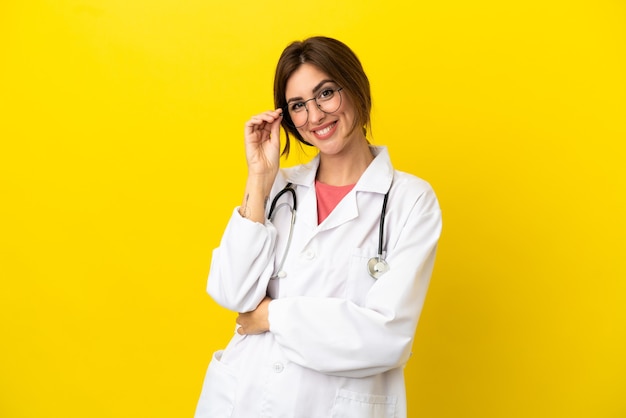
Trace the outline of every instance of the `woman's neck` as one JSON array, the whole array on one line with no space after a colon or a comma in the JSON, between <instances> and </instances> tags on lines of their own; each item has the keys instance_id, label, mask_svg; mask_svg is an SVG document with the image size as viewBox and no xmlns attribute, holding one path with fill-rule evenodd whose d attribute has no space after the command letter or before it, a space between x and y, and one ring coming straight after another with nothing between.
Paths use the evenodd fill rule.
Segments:
<instances>
[{"instance_id":1,"label":"woman's neck","mask_svg":"<svg viewBox=\"0 0 626 418\"><path fill-rule=\"evenodd\" d=\"M320 162L316 178L319 181L325 184L336 186L342 186L356 183L374 158L368 143L364 140L361 145L350 150L346 153L339 155L330 155L320 154Z\"/></svg>"}]
</instances>

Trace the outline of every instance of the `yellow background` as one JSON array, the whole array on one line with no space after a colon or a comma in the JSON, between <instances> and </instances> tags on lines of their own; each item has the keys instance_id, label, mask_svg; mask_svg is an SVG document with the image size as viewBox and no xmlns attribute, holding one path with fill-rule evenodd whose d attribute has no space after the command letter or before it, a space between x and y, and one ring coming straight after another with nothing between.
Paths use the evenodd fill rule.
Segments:
<instances>
[{"instance_id":1,"label":"yellow background","mask_svg":"<svg viewBox=\"0 0 626 418\"><path fill-rule=\"evenodd\" d=\"M626 154L626 4L619 0L539 0L286 2L182 0L3 0L0 10L0 416L9 418L54 417L192 417L211 352L224 346L233 332L234 315L217 306L204 292L211 255L232 208L240 202L245 175L242 141L243 122L251 115L272 107L272 74L280 51L292 40L322 33L346 41L361 58L374 88L373 143L388 145L396 167L429 180L437 191L444 214L444 228L435 271L407 373L411 417L611 417L626 417ZM296 150L286 165L307 160L310 156Z\"/></svg>"}]
</instances>

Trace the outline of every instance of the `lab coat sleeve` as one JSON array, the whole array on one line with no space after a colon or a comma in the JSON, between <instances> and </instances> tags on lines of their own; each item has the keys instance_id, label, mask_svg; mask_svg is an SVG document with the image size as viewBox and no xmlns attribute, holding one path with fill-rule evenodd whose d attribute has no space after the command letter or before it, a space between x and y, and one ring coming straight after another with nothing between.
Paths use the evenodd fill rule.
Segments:
<instances>
[{"instance_id":1,"label":"lab coat sleeve","mask_svg":"<svg viewBox=\"0 0 626 418\"><path fill-rule=\"evenodd\" d=\"M240 216L236 208L233 213L220 242L220 246L213 251L207 289L211 297L220 305L235 312L246 312L254 310L266 295L268 282L272 272L274 248L276 237L276 230L270 222L263 224L251 221Z\"/></svg>"},{"instance_id":2,"label":"lab coat sleeve","mask_svg":"<svg viewBox=\"0 0 626 418\"><path fill-rule=\"evenodd\" d=\"M369 290L364 304L360 306L350 300L337 298L292 297L273 300L269 306L270 330L290 361L325 374L358 378L378 374L405 364L409 357L417 324L432 272L437 244L441 229L441 213L434 193L430 189L416 201L404 224L395 225L401 232L392 249L387 252L387 260L391 267Z\"/></svg>"}]
</instances>

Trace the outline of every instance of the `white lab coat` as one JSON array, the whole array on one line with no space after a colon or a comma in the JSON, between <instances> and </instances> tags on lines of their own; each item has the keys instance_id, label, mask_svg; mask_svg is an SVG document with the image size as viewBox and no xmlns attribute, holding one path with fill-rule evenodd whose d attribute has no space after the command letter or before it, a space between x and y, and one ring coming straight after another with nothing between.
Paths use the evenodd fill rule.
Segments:
<instances>
[{"instance_id":1,"label":"white lab coat","mask_svg":"<svg viewBox=\"0 0 626 418\"><path fill-rule=\"evenodd\" d=\"M375 158L354 187L323 222L318 225L314 181L320 157L304 165L281 170L272 189L272 197L290 181L295 186L298 203L292 241L284 267L285 277L271 279L283 256L289 231L290 211L284 206L278 209L272 222L256 223L243 218L234 210L219 247L214 250L208 283L208 293L221 305L235 312L252 311L267 294L273 299L269 306L270 331L260 335L234 336L226 348L215 353L209 366L195 418L250 417L293 418L402 418L407 415L403 368L410 355L414 335L430 279L441 228L441 214L437 199L429 184L413 175L393 170L386 147L372 147ZM379 224L383 198L391 184L384 230L385 257L391 269L376 281L368 274L367 261L378 253ZM280 201L292 203L291 194L284 194Z\"/></svg>"}]
</instances>

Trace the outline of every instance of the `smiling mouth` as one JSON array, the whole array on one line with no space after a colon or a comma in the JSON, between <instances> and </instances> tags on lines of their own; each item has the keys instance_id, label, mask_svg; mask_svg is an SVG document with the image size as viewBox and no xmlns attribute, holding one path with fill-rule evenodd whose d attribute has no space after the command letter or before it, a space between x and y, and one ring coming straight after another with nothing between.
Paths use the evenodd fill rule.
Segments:
<instances>
[{"instance_id":1,"label":"smiling mouth","mask_svg":"<svg viewBox=\"0 0 626 418\"><path fill-rule=\"evenodd\" d=\"M330 132L337 122L333 122L333 123L320 130L314 131L315 134L321 136L322 136Z\"/></svg>"}]
</instances>

